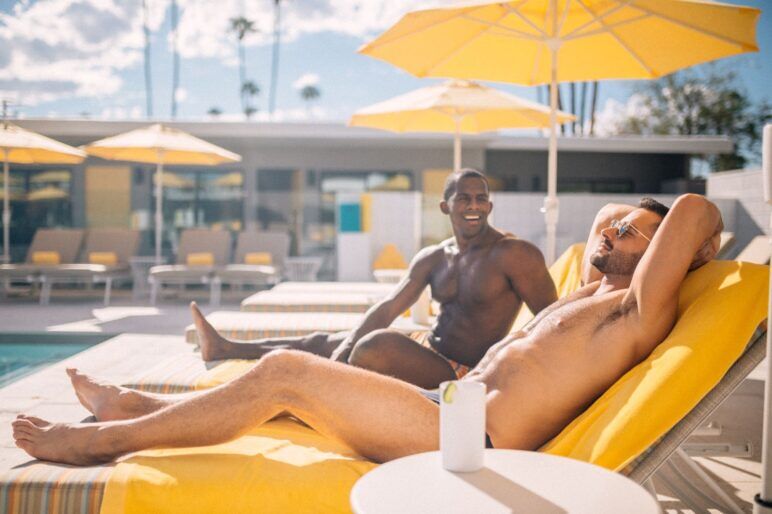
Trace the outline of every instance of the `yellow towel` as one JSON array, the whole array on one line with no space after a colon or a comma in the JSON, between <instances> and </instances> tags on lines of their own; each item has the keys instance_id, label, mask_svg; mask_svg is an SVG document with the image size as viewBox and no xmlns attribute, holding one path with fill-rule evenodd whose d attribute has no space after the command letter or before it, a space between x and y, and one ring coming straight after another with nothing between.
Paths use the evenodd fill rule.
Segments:
<instances>
[{"instance_id":1,"label":"yellow towel","mask_svg":"<svg viewBox=\"0 0 772 514\"><path fill-rule=\"evenodd\" d=\"M117 265L118 261L117 255L113 252L89 252L89 264L98 264L108 266L113 266Z\"/></svg>"},{"instance_id":2,"label":"yellow towel","mask_svg":"<svg viewBox=\"0 0 772 514\"><path fill-rule=\"evenodd\" d=\"M575 291L581 287L581 281L582 261L584 253L585 243L576 243L568 248L553 264L550 268L549 272L556 286L558 297L562 298ZM523 305L514 323L511 331L514 332L525 326L534 316L527 305Z\"/></svg>"},{"instance_id":3,"label":"yellow towel","mask_svg":"<svg viewBox=\"0 0 772 514\"><path fill-rule=\"evenodd\" d=\"M186 258L186 264L189 266L210 266L214 265L214 257L212 253L208 252L200 252L196 253L189 253Z\"/></svg>"},{"instance_id":4,"label":"yellow towel","mask_svg":"<svg viewBox=\"0 0 772 514\"><path fill-rule=\"evenodd\" d=\"M59 252L53 251L35 251L32 255L32 263L36 265L57 265L61 263L61 260Z\"/></svg>"},{"instance_id":5,"label":"yellow towel","mask_svg":"<svg viewBox=\"0 0 772 514\"><path fill-rule=\"evenodd\" d=\"M754 331L767 314L769 267L729 261L714 261L688 275L680 291L677 323L670 335L658 346L646 360L628 372L555 438L541 449L546 452L570 457L617 470L623 468L662 436L689 412L709 390L713 388L742 353Z\"/></svg>"},{"instance_id":6,"label":"yellow towel","mask_svg":"<svg viewBox=\"0 0 772 514\"><path fill-rule=\"evenodd\" d=\"M269 423L234 441L209 447L143 451L116 465L107 483L101 507L101 514L184 513L188 514L220 512L232 514L243 513L282 513L349 512L349 493L355 481L376 465L357 455L346 445L334 441L291 419L283 418Z\"/></svg>"},{"instance_id":7,"label":"yellow towel","mask_svg":"<svg viewBox=\"0 0 772 514\"><path fill-rule=\"evenodd\" d=\"M245 254L244 260L245 264L252 265L272 265L272 255L268 252L251 252Z\"/></svg>"},{"instance_id":8,"label":"yellow towel","mask_svg":"<svg viewBox=\"0 0 772 514\"><path fill-rule=\"evenodd\" d=\"M396 245L390 243L385 245L373 263L373 270L386 269L408 269L408 264Z\"/></svg>"}]
</instances>

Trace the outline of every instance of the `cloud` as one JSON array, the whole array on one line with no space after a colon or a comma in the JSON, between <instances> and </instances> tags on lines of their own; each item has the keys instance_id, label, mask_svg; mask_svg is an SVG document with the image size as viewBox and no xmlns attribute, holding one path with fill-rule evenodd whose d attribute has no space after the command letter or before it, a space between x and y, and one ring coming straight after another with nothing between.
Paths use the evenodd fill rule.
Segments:
<instances>
[{"instance_id":1,"label":"cloud","mask_svg":"<svg viewBox=\"0 0 772 514\"><path fill-rule=\"evenodd\" d=\"M103 97L117 93L123 85L119 73L141 63L144 40L142 30L142 11L140 2L116 0L41 0L35 3L21 2L16 4L10 13L0 13L0 76L4 77L6 85L13 84L25 105L34 105L64 97ZM152 7L149 18L150 25L156 29L162 24L166 0L149 2Z\"/></svg>"},{"instance_id":2,"label":"cloud","mask_svg":"<svg viewBox=\"0 0 772 514\"><path fill-rule=\"evenodd\" d=\"M312 73L305 73L300 77L292 83L292 87L297 90L301 90L305 87L310 86L318 86L320 79L319 75Z\"/></svg>"}]
</instances>

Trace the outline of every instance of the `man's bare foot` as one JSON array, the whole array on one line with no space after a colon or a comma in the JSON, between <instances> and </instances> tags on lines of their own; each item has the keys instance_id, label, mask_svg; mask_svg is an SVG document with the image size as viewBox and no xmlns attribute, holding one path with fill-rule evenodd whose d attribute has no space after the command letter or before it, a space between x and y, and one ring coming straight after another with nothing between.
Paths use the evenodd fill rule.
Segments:
<instances>
[{"instance_id":1,"label":"man's bare foot","mask_svg":"<svg viewBox=\"0 0 772 514\"><path fill-rule=\"evenodd\" d=\"M154 411L167 405L167 403L140 392L118 386L105 382L99 381L72 368L68 368L67 373L71 379L72 385L81 404L100 421L106 421L136 418Z\"/></svg>"},{"instance_id":2,"label":"man's bare foot","mask_svg":"<svg viewBox=\"0 0 772 514\"><path fill-rule=\"evenodd\" d=\"M114 450L105 450L105 445L100 443L96 436L100 427L96 425L82 425L54 424L32 416L19 415L12 423L14 440L16 445L37 459L76 465L89 465L111 461L120 454Z\"/></svg>"},{"instance_id":3,"label":"man's bare foot","mask_svg":"<svg viewBox=\"0 0 772 514\"><path fill-rule=\"evenodd\" d=\"M196 302L191 302L190 307L194 323L197 329L199 344L201 349L202 359L205 361L210 361L224 359L228 358L228 351L231 343L220 335L206 319L197 306Z\"/></svg>"}]
</instances>

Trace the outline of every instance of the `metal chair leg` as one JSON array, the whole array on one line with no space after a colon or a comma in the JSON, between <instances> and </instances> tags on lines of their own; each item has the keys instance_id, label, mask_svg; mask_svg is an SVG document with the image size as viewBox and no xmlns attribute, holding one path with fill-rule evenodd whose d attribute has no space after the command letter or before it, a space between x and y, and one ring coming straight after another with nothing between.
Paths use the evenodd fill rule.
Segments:
<instances>
[{"instance_id":1,"label":"metal chair leg","mask_svg":"<svg viewBox=\"0 0 772 514\"><path fill-rule=\"evenodd\" d=\"M721 502L728 512L740 514L744 512L742 508L702 469L684 450L679 447L673 455L679 458L701 479L711 492L713 492Z\"/></svg>"},{"instance_id":2,"label":"metal chair leg","mask_svg":"<svg viewBox=\"0 0 772 514\"><path fill-rule=\"evenodd\" d=\"M104 298L103 303L105 307L109 306L110 301L111 297L112 277L106 277L105 283L105 287Z\"/></svg>"},{"instance_id":3,"label":"metal chair leg","mask_svg":"<svg viewBox=\"0 0 772 514\"><path fill-rule=\"evenodd\" d=\"M221 281L219 277L216 276L211 279L210 284L210 305L214 307L219 306L221 299Z\"/></svg>"},{"instance_id":4,"label":"metal chair leg","mask_svg":"<svg viewBox=\"0 0 772 514\"><path fill-rule=\"evenodd\" d=\"M52 286L51 281L47 280L45 276L40 278L41 289L40 292L39 305L48 305L50 300L50 295Z\"/></svg>"},{"instance_id":5,"label":"metal chair leg","mask_svg":"<svg viewBox=\"0 0 772 514\"><path fill-rule=\"evenodd\" d=\"M158 281L152 278L148 278L151 285L151 305L156 305L157 298L159 285Z\"/></svg>"}]
</instances>

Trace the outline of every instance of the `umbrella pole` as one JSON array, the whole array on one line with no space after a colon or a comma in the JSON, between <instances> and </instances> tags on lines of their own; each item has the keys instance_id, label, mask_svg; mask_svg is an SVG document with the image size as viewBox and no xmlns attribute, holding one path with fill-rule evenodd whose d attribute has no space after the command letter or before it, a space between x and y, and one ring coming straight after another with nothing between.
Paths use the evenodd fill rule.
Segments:
<instances>
[{"instance_id":1,"label":"umbrella pole","mask_svg":"<svg viewBox=\"0 0 772 514\"><path fill-rule=\"evenodd\" d=\"M545 216L546 230L546 259L548 266L554 262L556 254L556 229L558 220L557 177L557 48L550 48L551 60L550 109L550 132L548 156L548 182L547 193L542 210Z\"/></svg>"},{"instance_id":2,"label":"umbrella pole","mask_svg":"<svg viewBox=\"0 0 772 514\"><path fill-rule=\"evenodd\" d=\"M9 192L9 173L8 150L3 149L3 158L4 164L3 168L4 186L3 212L2 216L3 222L3 259L4 263L10 263L10 220L11 218Z\"/></svg>"},{"instance_id":3,"label":"umbrella pole","mask_svg":"<svg viewBox=\"0 0 772 514\"><path fill-rule=\"evenodd\" d=\"M156 173L156 182L155 186L156 194L155 230L155 259L156 265L160 265L161 263L162 228L163 219L162 206L162 192L163 166L162 162L163 156L162 152L159 152Z\"/></svg>"},{"instance_id":4,"label":"umbrella pole","mask_svg":"<svg viewBox=\"0 0 772 514\"><path fill-rule=\"evenodd\" d=\"M762 446L762 474L761 493L756 495L754 499L754 514L772 514L772 440L770 440L772 428L772 367L769 363L770 355L772 355L772 334L770 324L772 317L772 277L770 277L768 314L767 319L767 374L765 388L764 420ZM762 165L764 181L764 193L766 202L772 206L772 124L767 124L763 131L763 160ZM770 248L772 252L772 213L770 213L768 232Z\"/></svg>"},{"instance_id":5,"label":"umbrella pole","mask_svg":"<svg viewBox=\"0 0 772 514\"><path fill-rule=\"evenodd\" d=\"M461 169L461 138L460 131L461 117L457 115L458 116L454 116L455 125L454 142L454 171L457 171Z\"/></svg>"}]
</instances>

